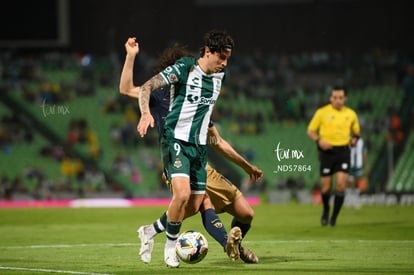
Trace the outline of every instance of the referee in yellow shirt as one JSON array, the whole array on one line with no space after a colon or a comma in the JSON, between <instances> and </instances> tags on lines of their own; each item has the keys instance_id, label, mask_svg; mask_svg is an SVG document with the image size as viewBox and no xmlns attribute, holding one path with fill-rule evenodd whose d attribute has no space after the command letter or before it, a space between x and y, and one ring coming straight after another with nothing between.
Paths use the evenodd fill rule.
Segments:
<instances>
[{"instance_id":1,"label":"referee in yellow shirt","mask_svg":"<svg viewBox=\"0 0 414 275\"><path fill-rule=\"evenodd\" d=\"M332 226L336 226L336 220L343 204L345 188L348 180L350 163L350 147L355 145L360 135L360 128L357 115L355 111L345 106L346 96L346 89L343 87L334 87L331 92L330 97L330 103L317 109L308 126L307 133L310 138L316 142L319 152L321 187L321 191L323 206L323 210L320 223L324 226L329 224ZM335 184L336 188L333 211L329 220L330 208L330 198L333 176L335 174Z\"/></svg>"}]
</instances>

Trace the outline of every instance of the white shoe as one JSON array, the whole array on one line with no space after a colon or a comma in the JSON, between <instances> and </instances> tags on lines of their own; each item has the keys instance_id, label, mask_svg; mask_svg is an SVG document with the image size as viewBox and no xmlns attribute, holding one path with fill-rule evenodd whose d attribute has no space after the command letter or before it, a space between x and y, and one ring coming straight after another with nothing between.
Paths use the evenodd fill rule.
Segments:
<instances>
[{"instance_id":1,"label":"white shoe","mask_svg":"<svg viewBox=\"0 0 414 275\"><path fill-rule=\"evenodd\" d=\"M179 267L179 261L178 257L176 253L176 247L174 246L170 247L166 245L165 247L164 254L164 260L167 266L168 267L175 268Z\"/></svg>"},{"instance_id":2,"label":"white shoe","mask_svg":"<svg viewBox=\"0 0 414 275\"><path fill-rule=\"evenodd\" d=\"M153 249L154 244L154 240L148 236L149 227L153 225L146 225L140 227L137 232L140 240L141 241L141 245L139 253L141 260L145 263L150 263L151 261L151 257Z\"/></svg>"},{"instance_id":3,"label":"white shoe","mask_svg":"<svg viewBox=\"0 0 414 275\"><path fill-rule=\"evenodd\" d=\"M236 227L233 227L228 235L228 237L226 247L226 252L230 259L234 261L240 258L240 253L239 246L242 239L242 235L241 230L239 227L235 226Z\"/></svg>"}]
</instances>

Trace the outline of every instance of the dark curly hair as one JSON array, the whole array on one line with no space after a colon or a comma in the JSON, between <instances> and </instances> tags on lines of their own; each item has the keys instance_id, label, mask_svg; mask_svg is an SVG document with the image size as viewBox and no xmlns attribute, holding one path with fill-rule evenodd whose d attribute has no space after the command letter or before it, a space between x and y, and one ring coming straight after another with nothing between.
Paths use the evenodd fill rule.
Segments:
<instances>
[{"instance_id":1,"label":"dark curly hair","mask_svg":"<svg viewBox=\"0 0 414 275\"><path fill-rule=\"evenodd\" d=\"M155 68L155 73L159 73L167 67L174 64L179 58L189 56L195 56L188 50L187 50L186 46L185 46L177 44L173 46L165 49L163 51L159 56L157 65Z\"/></svg>"},{"instance_id":2,"label":"dark curly hair","mask_svg":"<svg viewBox=\"0 0 414 275\"><path fill-rule=\"evenodd\" d=\"M205 48L208 47L212 53L217 52L221 52L225 50L229 50L233 49L234 45L234 41L230 35L224 30L218 30L214 29L209 31L204 35L203 41L203 45L200 49L200 57L204 56L205 52Z\"/></svg>"}]
</instances>

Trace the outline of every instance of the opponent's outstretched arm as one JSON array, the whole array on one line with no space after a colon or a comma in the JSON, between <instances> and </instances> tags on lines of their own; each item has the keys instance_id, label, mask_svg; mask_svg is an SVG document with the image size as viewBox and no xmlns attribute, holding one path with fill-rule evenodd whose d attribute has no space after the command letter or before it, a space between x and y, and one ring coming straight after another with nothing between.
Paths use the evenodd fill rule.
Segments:
<instances>
[{"instance_id":1,"label":"opponent's outstretched arm","mask_svg":"<svg viewBox=\"0 0 414 275\"><path fill-rule=\"evenodd\" d=\"M208 134L208 141L211 146L223 156L229 160L233 162L242 168L250 177L250 181L256 181L261 178L263 174L262 170L257 167L249 162L243 157L224 139L220 135L216 127L214 126L209 127Z\"/></svg>"}]
</instances>

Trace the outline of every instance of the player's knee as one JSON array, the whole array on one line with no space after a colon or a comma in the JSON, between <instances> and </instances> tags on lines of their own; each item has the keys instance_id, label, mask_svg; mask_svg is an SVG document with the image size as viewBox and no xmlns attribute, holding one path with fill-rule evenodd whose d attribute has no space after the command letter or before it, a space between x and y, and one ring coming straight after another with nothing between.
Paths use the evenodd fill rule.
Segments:
<instances>
[{"instance_id":1,"label":"player's knee","mask_svg":"<svg viewBox=\"0 0 414 275\"><path fill-rule=\"evenodd\" d=\"M345 187L337 187L335 191L338 193L344 193L345 191Z\"/></svg>"},{"instance_id":2,"label":"player's knee","mask_svg":"<svg viewBox=\"0 0 414 275\"><path fill-rule=\"evenodd\" d=\"M335 191L338 192L344 192L346 187L346 181L338 181L336 185Z\"/></svg>"},{"instance_id":3,"label":"player's knee","mask_svg":"<svg viewBox=\"0 0 414 275\"><path fill-rule=\"evenodd\" d=\"M214 209L214 207L210 201L208 201L204 200L202 204L200 206L200 211L203 212L204 212L208 209Z\"/></svg>"},{"instance_id":4,"label":"player's knee","mask_svg":"<svg viewBox=\"0 0 414 275\"><path fill-rule=\"evenodd\" d=\"M173 200L174 200L181 205L186 206L188 204L190 197L191 193L184 190L180 190L179 192L174 192L173 195Z\"/></svg>"},{"instance_id":5,"label":"player's knee","mask_svg":"<svg viewBox=\"0 0 414 275\"><path fill-rule=\"evenodd\" d=\"M190 206L186 208L185 211L185 218L191 217L192 216L199 212L199 210L193 207Z\"/></svg>"},{"instance_id":6,"label":"player's knee","mask_svg":"<svg viewBox=\"0 0 414 275\"><path fill-rule=\"evenodd\" d=\"M254 214L255 214L253 209L250 208L250 209L241 215L238 219L241 223L245 224L249 224L252 223L253 217L254 219Z\"/></svg>"},{"instance_id":7,"label":"player's knee","mask_svg":"<svg viewBox=\"0 0 414 275\"><path fill-rule=\"evenodd\" d=\"M246 219L248 220L248 223L251 223L254 217L254 213L255 214L253 209L249 209L251 210L249 211L247 217L246 215Z\"/></svg>"}]
</instances>

